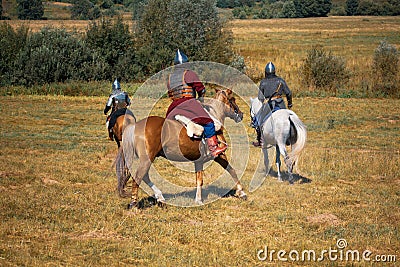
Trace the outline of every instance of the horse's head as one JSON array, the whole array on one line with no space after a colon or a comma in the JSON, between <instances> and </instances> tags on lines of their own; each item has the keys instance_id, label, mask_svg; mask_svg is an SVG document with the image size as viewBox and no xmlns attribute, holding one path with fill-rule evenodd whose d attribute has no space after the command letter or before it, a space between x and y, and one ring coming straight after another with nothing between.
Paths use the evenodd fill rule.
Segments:
<instances>
[{"instance_id":1,"label":"horse's head","mask_svg":"<svg viewBox=\"0 0 400 267\"><path fill-rule=\"evenodd\" d=\"M215 98L221 102L226 106L227 110L226 115L237 123L243 120L243 113L239 108L239 107L236 102L235 98L231 89L216 89L216 96Z\"/></svg>"}]
</instances>

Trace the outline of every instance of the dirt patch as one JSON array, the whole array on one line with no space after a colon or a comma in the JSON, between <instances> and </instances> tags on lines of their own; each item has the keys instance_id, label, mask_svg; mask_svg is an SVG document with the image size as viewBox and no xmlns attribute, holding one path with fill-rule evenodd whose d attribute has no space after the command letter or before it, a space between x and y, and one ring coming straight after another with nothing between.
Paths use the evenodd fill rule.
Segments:
<instances>
[{"instance_id":1,"label":"dirt patch","mask_svg":"<svg viewBox=\"0 0 400 267\"><path fill-rule=\"evenodd\" d=\"M311 224L318 225L339 225L341 222L338 217L332 214L320 214L312 216L307 216L307 222Z\"/></svg>"}]
</instances>

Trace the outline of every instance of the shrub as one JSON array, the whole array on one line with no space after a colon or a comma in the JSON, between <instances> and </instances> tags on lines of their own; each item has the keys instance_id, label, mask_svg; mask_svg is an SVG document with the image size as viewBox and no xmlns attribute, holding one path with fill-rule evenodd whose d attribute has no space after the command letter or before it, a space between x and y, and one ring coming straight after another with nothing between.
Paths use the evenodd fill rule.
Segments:
<instances>
[{"instance_id":1,"label":"shrub","mask_svg":"<svg viewBox=\"0 0 400 267\"><path fill-rule=\"evenodd\" d=\"M336 94L339 90L344 88L350 77L350 73L347 69L344 59L332 55L331 52L327 52L322 48L318 47L314 47L308 51L306 59L300 68L300 74L302 81L302 83L312 91L317 90L324 92Z\"/></svg>"},{"instance_id":2,"label":"shrub","mask_svg":"<svg viewBox=\"0 0 400 267\"><path fill-rule=\"evenodd\" d=\"M380 92L386 95L400 96L399 91L400 86L397 84L400 82L398 77L399 67L399 54L397 50L394 46L390 44L386 41L381 41L374 54L372 70L373 83L373 87L372 87L375 92Z\"/></svg>"},{"instance_id":3,"label":"shrub","mask_svg":"<svg viewBox=\"0 0 400 267\"><path fill-rule=\"evenodd\" d=\"M84 64L93 60L92 52L84 45L83 41L76 37L72 34L60 29L55 29L43 28L40 32L32 34L27 40L26 44L19 54L14 64L13 83L25 85L42 84L54 82L63 82L69 80L77 80L85 78L87 79L92 76L86 73L87 69Z\"/></svg>"},{"instance_id":4,"label":"shrub","mask_svg":"<svg viewBox=\"0 0 400 267\"><path fill-rule=\"evenodd\" d=\"M0 26L0 83L1 85L10 83L10 79L13 75L13 68L14 62L18 56L18 55L21 50L25 45L28 37L28 28L24 26L19 27L15 30L7 23L1 23Z\"/></svg>"},{"instance_id":5,"label":"shrub","mask_svg":"<svg viewBox=\"0 0 400 267\"><path fill-rule=\"evenodd\" d=\"M17 8L18 18L24 20L41 20L44 14L44 8L43 4L41 0L17 0Z\"/></svg>"}]
</instances>

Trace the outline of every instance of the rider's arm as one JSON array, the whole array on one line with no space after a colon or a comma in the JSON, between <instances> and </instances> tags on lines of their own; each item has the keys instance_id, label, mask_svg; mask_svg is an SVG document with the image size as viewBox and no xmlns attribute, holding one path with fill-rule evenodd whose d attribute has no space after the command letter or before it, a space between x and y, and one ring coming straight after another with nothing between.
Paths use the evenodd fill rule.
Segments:
<instances>
[{"instance_id":1,"label":"rider's arm","mask_svg":"<svg viewBox=\"0 0 400 267\"><path fill-rule=\"evenodd\" d=\"M283 91L285 94L287 99L288 105L289 110L292 106L292 93L291 91L284 80L282 80L283 82L282 81L283 87Z\"/></svg>"},{"instance_id":2,"label":"rider's arm","mask_svg":"<svg viewBox=\"0 0 400 267\"><path fill-rule=\"evenodd\" d=\"M125 100L127 104L127 106L130 106L131 102L131 101L127 93L125 93Z\"/></svg>"},{"instance_id":3,"label":"rider's arm","mask_svg":"<svg viewBox=\"0 0 400 267\"><path fill-rule=\"evenodd\" d=\"M258 92L258 98L261 103L263 103L265 99L263 87L263 79L260 83L260 84Z\"/></svg>"},{"instance_id":4,"label":"rider's arm","mask_svg":"<svg viewBox=\"0 0 400 267\"><path fill-rule=\"evenodd\" d=\"M113 97L111 94L108 100L104 109L104 114L107 115L107 112L111 109Z\"/></svg>"}]
</instances>

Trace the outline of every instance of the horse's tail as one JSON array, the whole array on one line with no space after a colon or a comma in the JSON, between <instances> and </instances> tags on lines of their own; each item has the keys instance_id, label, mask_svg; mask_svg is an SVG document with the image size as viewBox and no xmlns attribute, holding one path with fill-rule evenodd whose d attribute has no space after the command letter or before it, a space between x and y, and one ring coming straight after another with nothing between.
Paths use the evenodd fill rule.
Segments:
<instances>
[{"instance_id":1,"label":"horse's tail","mask_svg":"<svg viewBox=\"0 0 400 267\"><path fill-rule=\"evenodd\" d=\"M125 161L127 162L127 166L130 170L132 165L133 160L136 156L135 137L135 129L136 124L130 124L128 125L127 125L122 136L122 145L124 153Z\"/></svg>"},{"instance_id":2,"label":"horse's tail","mask_svg":"<svg viewBox=\"0 0 400 267\"><path fill-rule=\"evenodd\" d=\"M135 156L134 142L134 138L135 124L130 124L125 128L123 136L122 145L119 149L115 160L117 180L117 188L118 192L121 197L127 196L124 190L126 184L130 177L130 171L132 166L132 162Z\"/></svg>"},{"instance_id":3,"label":"horse's tail","mask_svg":"<svg viewBox=\"0 0 400 267\"><path fill-rule=\"evenodd\" d=\"M117 154L115 161L116 172L117 178L117 190L119 194L120 197L124 197L124 188L130 176L130 173L126 165L123 149L124 148L120 147Z\"/></svg>"},{"instance_id":4,"label":"horse's tail","mask_svg":"<svg viewBox=\"0 0 400 267\"><path fill-rule=\"evenodd\" d=\"M290 135L291 135L290 139L292 147L291 151L288 156L289 158L289 162L293 163L292 164L292 167L294 167L300 155L300 154L304 147L306 142L307 134L306 126L304 124L294 112L291 112L289 116L291 127L292 129L292 125L294 129L293 133L292 130Z\"/></svg>"}]
</instances>

